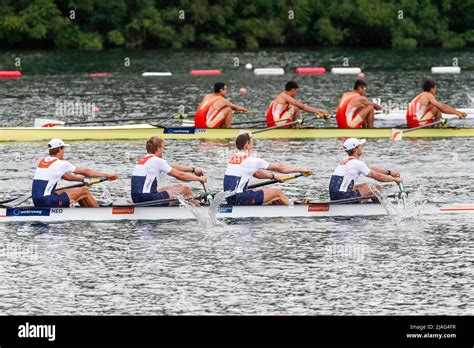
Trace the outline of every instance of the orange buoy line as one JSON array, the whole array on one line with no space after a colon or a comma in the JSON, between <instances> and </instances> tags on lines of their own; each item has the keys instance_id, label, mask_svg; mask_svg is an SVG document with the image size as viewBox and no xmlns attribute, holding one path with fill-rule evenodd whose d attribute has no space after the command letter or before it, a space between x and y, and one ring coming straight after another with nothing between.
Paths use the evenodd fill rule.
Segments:
<instances>
[{"instance_id":1,"label":"orange buoy line","mask_svg":"<svg viewBox=\"0 0 474 348\"><path fill-rule=\"evenodd\" d=\"M20 71L12 70L14 71L0 71L0 78L20 78L22 75Z\"/></svg>"},{"instance_id":2,"label":"orange buoy line","mask_svg":"<svg viewBox=\"0 0 474 348\"><path fill-rule=\"evenodd\" d=\"M326 69L323 67L298 67L300 68L296 68L296 74L306 74L310 75L319 74L324 74L326 73Z\"/></svg>"},{"instance_id":3,"label":"orange buoy line","mask_svg":"<svg viewBox=\"0 0 474 348\"><path fill-rule=\"evenodd\" d=\"M221 73L221 71L219 70L191 70L190 73L192 75L220 75Z\"/></svg>"},{"instance_id":4,"label":"orange buoy line","mask_svg":"<svg viewBox=\"0 0 474 348\"><path fill-rule=\"evenodd\" d=\"M110 73L91 73L86 76L93 77L105 77L113 75Z\"/></svg>"}]
</instances>

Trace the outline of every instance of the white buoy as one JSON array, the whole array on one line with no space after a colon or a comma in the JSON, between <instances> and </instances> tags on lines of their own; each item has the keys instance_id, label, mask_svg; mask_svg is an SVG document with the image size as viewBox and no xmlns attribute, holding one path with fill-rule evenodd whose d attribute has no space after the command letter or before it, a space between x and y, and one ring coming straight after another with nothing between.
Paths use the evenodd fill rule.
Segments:
<instances>
[{"instance_id":1,"label":"white buoy","mask_svg":"<svg viewBox=\"0 0 474 348\"><path fill-rule=\"evenodd\" d=\"M245 65L245 68L250 70L251 68L252 70L252 64L248 63Z\"/></svg>"},{"instance_id":2,"label":"white buoy","mask_svg":"<svg viewBox=\"0 0 474 348\"><path fill-rule=\"evenodd\" d=\"M172 76L172 73L170 72L145 72L141 74L143 75L141 76L150 77L155 77L168 76Z\"/></svg>"},{"instance_id":3,"label":"white buoy","mask_svg":"<svg viewBox=\"0 0 474 348\"><path fill-rule=\"evenodd\" d=\"M461 68L459 67L449 66L446 66L442 67L432 67L431 69L431 73L436 74L458 74L461 72Z\"/></svg>"},{"instance_id":4,"label":"white buoy","mask_svg":"<svg viewBox=\"0 0 474 348\"><path fill-rule=\"evenodd\" d=\"M258 69L254 69L254 74L257 75L284 75L284 73L285 73L283 68L256 68Z\"/></svg>"},{"instance_id":5,"label":"white buoy","mask_svg":"<svg viewBox=\"0 0 474 348\"><path fill-rule=\"evenodd\" d=\"M357 75L361 73L361 68L357 67L336 67L331 69L331 73L334 74L352 74Z\"/></svg>"}]
</instances>

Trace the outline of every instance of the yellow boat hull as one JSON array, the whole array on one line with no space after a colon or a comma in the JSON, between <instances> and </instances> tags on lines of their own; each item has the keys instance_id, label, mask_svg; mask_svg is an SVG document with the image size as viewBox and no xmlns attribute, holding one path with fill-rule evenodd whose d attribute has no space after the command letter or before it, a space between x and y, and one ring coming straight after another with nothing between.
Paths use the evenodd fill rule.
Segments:
<instances>
[{"instance_id":1,"label":"yellow boat hull","mask_svg":"<svg viewBox=\"0 0 474 348\"><path fill-rule=\"evenodd\" d=\"M43 128L20 127L8 128L0 128L0 142L21 142L42 141L57 138L70 141L75 140L142 140L154 136L160 136L166 139L233 139L243 131L239 129L205 129L183 128L159 128L144 124L137 125L96 127L65 127ZM350 137L369 138L391 138L391 128L363 129L313 128L302 128L300 129L275 129L253 135L258 139L304 139L327 138L346 138ZM449 127L447 128L427 128L417 130L404 134L403 138L443 138L474 137L474 128L459 128ZM253 133L259 129L247 129Z\"/></svg>"}]
</instances>

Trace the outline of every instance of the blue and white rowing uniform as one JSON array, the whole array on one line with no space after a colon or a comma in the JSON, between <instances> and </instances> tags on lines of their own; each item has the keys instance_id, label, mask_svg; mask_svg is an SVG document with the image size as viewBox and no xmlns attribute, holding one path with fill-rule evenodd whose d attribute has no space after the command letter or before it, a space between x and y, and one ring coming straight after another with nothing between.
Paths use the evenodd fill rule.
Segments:
<instances>
[{"instance_id":1,"label":"blue and white rowing uniform","mask_svg":"<svg viewBox=\"0 0 474 348\"><path fill-rule=\"evenodd\" d=\"M362 161L351 156L343 159L332 174L329 186L330 200L336 200L361 197L360 191L354 189L354 185L357 181L360 175L368 176L370 170L366 164Z\"/></svg>"},{"instance_id":2,"label":"blue and white rowing uniform","mask_svg":"<svg viewBox=\"0 0 474 348\"><path fill-rule=\"evenodd\" d=\"M33 202L36 207L69 207L70 203L69 197L66 192L64 192L58 195L55 191L57 184L64 174L74 172L76 167L69 162L55 157L48 156L39 162L33 179L32 190L32 196Z\"/></svg>"},{"instance_id":3,"label":"blue and white rowing uniform","mask_svg":"<svg viewBox=\"0 0 474 348\"><path fill-rule=\"evenodd\" d=\"M169 174L172 169L172 167L163 159L152 154L148 154L143 158L138 161L132 173L131 186L131 194L133 202L136 203L167 199L171 198L170 197L167 191L157 192L158 184L158 178L161 173ZM164 203L164 205L169 205L169 203Z\"/></svg>"},{"instance_id":4,"label":"blue and white rowing uniform","mask_svg":"<svg viewBox=\"0 0 474 348\"><path fill-rule=\"evenodd\" d=\"M225 173L223 187L225 191L233 191L238 192L234 195L227 198L227 202L232 205L262 205L264 200L264 194L263 190L255 190L247 189L248 182L258 169L266 170L270 164L262 159L256 157L250 156L245 152L239 151L232 155L229 160L227 168Z\"/></svg>"}]
</instances>

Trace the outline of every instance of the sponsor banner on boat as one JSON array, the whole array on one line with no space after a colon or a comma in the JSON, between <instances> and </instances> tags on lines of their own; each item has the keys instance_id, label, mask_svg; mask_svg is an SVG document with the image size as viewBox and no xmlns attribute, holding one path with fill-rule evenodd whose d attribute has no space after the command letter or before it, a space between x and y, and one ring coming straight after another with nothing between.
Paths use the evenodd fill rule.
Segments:
<instances>
[{"instance_id":1,"label":"sponsor banner on boat","mask_svg":"<svg viewBox=\"0 0 474 348\"><path fill-rule=\"evenodd\" d=\"M197 129L193 127L182 127L180 128L165 128L164 130L164 134L194 134L205 133L205 129Z\"/></svg>"},{"instance_id":2,"label":"sponsor banner on boat","mask_svg":"<svg viewBox=\"0 0 474 348\"><path fill-rule=\"evenodd\" d=\"M328 204L311 204L309 205L308 206L308 212L328 212L330 207L330 205Z\"/></svg>"},{"instance_id":3,"label":"sponsor banner on boat","mask_svg":"<svg viewBox=\"0 0 474 348\"><path fill-rule=\"evenodd\" d=\"M26 208L28 209L22 208L14 208L10 209L7 209L6 216L50 216L51 210L50 208L37 208L39 209L31 208Z\"/></svg>"},{"instance_id":4,"label":"sponsor banner on boat","mask_svg":"<svg viewBox=\"0 0 474 348\"><path fill-rule=\"evenodd\" d=\"M233 207L231 206L223 206L219 207L219 213L232 213Z\"/></svg>"},{"instance_id":5,"label":"sponsor banner on boat","mask_svg":"<svg viewBox=\"0 0 474 348\"><path fill-rule=\"evenodd\" d=\"M112 210L112 214L114 215L123 214L125 215L130 214L134 214L135 208L133 207L113 207Z\"/></svg>"}]
</instances>

